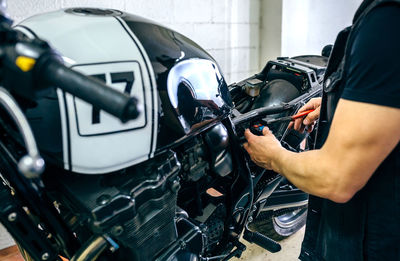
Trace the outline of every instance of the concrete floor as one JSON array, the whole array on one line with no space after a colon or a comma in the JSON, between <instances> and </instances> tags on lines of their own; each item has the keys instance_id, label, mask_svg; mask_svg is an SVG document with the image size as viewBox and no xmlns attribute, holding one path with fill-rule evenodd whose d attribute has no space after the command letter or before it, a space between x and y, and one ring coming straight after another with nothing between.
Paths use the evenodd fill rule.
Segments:
<instances>
[{"instance_id":1,"label":"concrete floor","mask_svg":"<svg viewBox=\"0 0 400 261\"><path fill-rule=\"evenodd\" d=\"M295 234L288 238L280 242L282 246L282 250L277 253L271 253L254 244L247 243L244 239L242 242L246 244L247 250L243 254L241 258L234 258L230 260L237 261L241 260L254 261L297 261L300 251L301 243L303 239L304 235L304 228L303 228ZM23 258L19 255L17 247L13 247L2 253L0 253L0 261L23 261Z\"/></svg>"},{"instance_id":2,"label":"concrete floor","mask_svg":"<svg viewBox=\"0 0 400 261\"><path fill-rule=\"evenodd\" d=\"M305 228L304 227L296 233L290 237L280 242L282 246L282 251L275 253L271 253L256 245L248 243L243 240L241 241L247 246L247 250L243 254L241 258L237 258L231 259L236 261L240 260L255 261L297 261L300 251L301 245L304 235Z\"/></svg>"},{"instance_id":3,"label":"concrete floor","mask_svg":"<svg viewBox=\"0 0 400 261\"><path fill-rule=\"evenodd\" d=\"M0 249L4 249L11 246L15 245L15 244L12 238L8 233L6 229L3 227L1 223L0 224Z\"/></svg>"}]
</instances>

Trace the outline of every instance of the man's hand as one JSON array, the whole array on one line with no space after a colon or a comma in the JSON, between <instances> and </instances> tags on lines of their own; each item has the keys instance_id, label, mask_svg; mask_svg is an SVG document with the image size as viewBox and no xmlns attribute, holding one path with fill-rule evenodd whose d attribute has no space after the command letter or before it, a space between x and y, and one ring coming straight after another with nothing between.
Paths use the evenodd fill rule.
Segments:
<instances>
[{"instance_id":1,"label":"man's hand","mask_svg":"<svg viewBox=\"0 0 400 261\"><path fill-rule=\"evenodd\" d=\"M245 137L248 142L243 144L244 147L249 154L253 162L255 162L259 166L266 169L270 169L270 170L274 169L273 162L273 158L277 156L280 151L285 150L281 146L280 142L276 138L270 130L265 126L263 130L263 136L258 136L251 133L249 129L246 129L245 133Z\"/></svg>"},{"instance_id":2,"label":"man's hand","mask_svg":"<svg viewBox=\"0 0 400 261\"><path fill-rule=\"evenodd\" d=\"M322 98L318 97L320 98L313 98L302 107L299 109L298 113L305 111L314 109L314 111L308 114L305 118L301 118L297 119L289 124L288 128L292 128L292 127L296 130L302 133L303 133L306 128L308 132L312 132L313 129L316 121L318 120L320 114L320 110L321 102Z\"/></svg>"}]
</instances>

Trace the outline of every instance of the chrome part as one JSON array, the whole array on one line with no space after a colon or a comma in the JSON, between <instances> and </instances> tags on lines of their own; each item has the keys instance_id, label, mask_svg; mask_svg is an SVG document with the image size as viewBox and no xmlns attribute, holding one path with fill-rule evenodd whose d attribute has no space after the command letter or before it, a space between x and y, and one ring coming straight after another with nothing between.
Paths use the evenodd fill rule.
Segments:
<instances>
[{"instance_id":1,"label":"chrome part","mask_svg":"<svg viewBox=\"0 0 400 261\"><path fill-rule=\"evenodd\" d=\"M179 220L183 218L184 218L188 219L189 217L188 213L184 210L181 208L177 206L176 209L176 214L177 220Z\"/></svg>"},{"instance_id":2,"label":"chrome part","mask_svg":"<svg viewBox=\"0 0 400 261\"><path fill-rule=\"evenodd\" d=\"M26 155L20 159L18 163L18 167L19 171L25 175L25 177L30 178L36 178L43 172L45 164L44 160L39 156L32 156Z\"/></svg>"},{"instance_id":3,"label":"chrome part","mask_svg":"<svg viewBox=\"0 0 400 261\"><path fill-rule=\"evenodd\" d=\"M299 217L307 214L307 210L306 208L302 208L289 213L284 214L276 217L274 217L274 220L279 227L284 228L288 228L292 227L294 223L296 223Z\"/></svg>"},{"instance_id":4,"label":"chrome part","mask_svg":"<svg viewBox=\"0 0 400 261\"><path fill-rule=\"evenodd\" d=\"M229 255L226 254L224 255L222 255L210 257L204 257L200 256L200 260L203 261L219 260L221 260Z\"/></svg>"},{"instance_id":5,"label":"chrome part","mask_svg":"<svg viewBox=\"0 0 400 261\"><path fill-rule=\"evenodd\" d=\"M189 133L196 124L204 124L204 120L209 119L210 115L219 116L225 108L231 105L225 100L228 93L223 87L225 82L222 75L219 70L218 66L210 60L194 58L192 59L184 60L173 66L168 75L167 82L167 88L168 96L172 106L185 133Z\"/></svg>"},{"instance_id":6,"label":"chrome part","mask_svg":"<svg viewBox=\"0 0 400 261\"><path fill-rule=\"evenodd\" d=\"M18 164L18 169L25 177L30 178L35 178L39 177L44 170L45 164L39 153L33 133L25 116L21 110L16 102L8 91L0 86L0 103L10 115L16 124L23 138L28 154L21 159Z\"/></svg>"},{"instance_id":7,"label":"chrome part","mask_svg":"<svg viewBox=\"0 0 400 261\"><path fill-rule=\"evenodd\" d=\"M120 11L112 9L92 8L87 7L85 8L70 8L65 10L66 13L82 16L121 16L123 13Z\"/></svg>"},{"instance_id":8,"label":"chrome part","mask_svg":"<svg viewBox=\"0 0 400 261\"><path fill-rule=\"evenodd\" d=\"M7 13L7 1L5 0L0 0L0 15L5 17L8 18L9 18L8 14Z\"/></svg>"},{"instance_id":9,"label":"chrome part","mask_svg":"<svg viewBox=\"0 0 400 261\"><path fill-rule=\"evenodd\" d=\"M50 256L47 252L42 255L42 260L48 260Z\"/></svg>"},{"instance_id":10,"label":"chrome part","mask_svg":"<svg viewBox=\"0 0 400 261\"><path fill-rule=\"evenodd\" d=\"M18 55L29 57L34 59L38 59L40 56L40 52L39 54L38 49L34 49L30 47L30 46L25 43L17 43L15 48Z\"/></svg>"},{"instance_id":11,"label":"chrome part","mask_svg":"<svg viewBox=\"0 0 400 261\"><path fill-rule=\"evenodd\" d=\"M246 94L250 96L251 97L255 97L259 96L261 88L264 82L260 80L255 78L256 79L253 79L246 81L245 90Z\"/></svg>"},{"instance_id":12,"label":"chrome part","mask_svg":"<svg viewBox=\"0 0 400 261\"><path fill-rule=\"evenodd\" d=\"M13 212L8 215L8 219L10 222L14 222L17 218L17 213Z\"/></svg>"},{"instance_id":13,"label":"chrome part","mask_svg":"<svg viewBox=\"0 0 400 261\"><path fill-rule=\"evenodd\" d=\"M286 208L299 207L304 206L308 204L308 200L305 200L296 202L281 204L277 205L273 205L265 207L262 208L262 211L278 210Z\"/></svg>"},{"instance_id":14,"label":"chrome part","mask_svg":"<svg viewBox=\"0 0 400 261\"><path fill-rule=\"evenodd\" d=\"M100 236L95 236L88 240L89 241L85 243L77 253L72 257L71 261L92 261L97 260L100 255L106 249L108 244L107 240Z\"/></svg>"}]
</instances>

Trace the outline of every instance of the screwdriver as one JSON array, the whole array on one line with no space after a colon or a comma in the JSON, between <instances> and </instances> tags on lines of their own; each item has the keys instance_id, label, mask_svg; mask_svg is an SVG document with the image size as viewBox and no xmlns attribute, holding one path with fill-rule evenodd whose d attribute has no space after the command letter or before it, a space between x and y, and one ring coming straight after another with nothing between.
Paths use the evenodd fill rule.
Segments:
<instances>
[{"instance_id":1,"label":"screwdriver","mask_svg":"<svg viewBox=\"0 0 400 261\"><path fill-rule=\"evenodd\" d=\"M284 122L293 121L304 116L305 116L314 111L314 109L310 110L309 110L293 115L294 116L289 116L273 119L268 120L264 120L261 122L265 125L268 125L274 123L280 122Z\"/></svg>"}]
</instances>

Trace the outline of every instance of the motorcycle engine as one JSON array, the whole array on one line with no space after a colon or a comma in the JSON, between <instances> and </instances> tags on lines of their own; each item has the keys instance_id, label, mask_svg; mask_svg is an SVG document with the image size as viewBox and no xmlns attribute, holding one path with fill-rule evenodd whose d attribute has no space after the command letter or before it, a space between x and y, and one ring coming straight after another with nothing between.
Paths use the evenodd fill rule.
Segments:
<instances>
[{"instance_id":1,"label":"motorcycle engine","mask_svg":"<svg viewBox=\"0 0 400 261\"><path fill-rule=\"evenodd\" d=\"M110 235L120 246L120 250L113 255L121 255L121 258L131 257L135 260L151 260L156 257L163 261L174 256L179 260L188 255L199 256L214 249L223 236L226 216L225 195L231 181L232 161L227 130L222 124L217 124L204 133L176 148L174 152L170 150L145 162L108 175L84 175L58 172L57 177L47 176L46 181L54 185L53 196L62 215L71 228L83 241L88 234Z\"/></svg>"}]
</instances>

